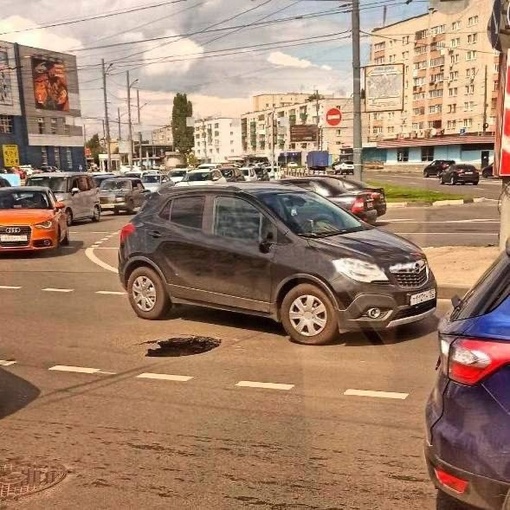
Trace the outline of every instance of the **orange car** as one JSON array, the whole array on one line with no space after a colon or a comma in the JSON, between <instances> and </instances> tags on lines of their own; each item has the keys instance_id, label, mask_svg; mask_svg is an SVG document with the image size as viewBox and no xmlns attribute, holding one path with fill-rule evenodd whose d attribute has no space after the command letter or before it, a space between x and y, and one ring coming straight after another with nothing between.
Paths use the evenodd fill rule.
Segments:
<instances>
[{"instance_id":1,"label":"orange car","mask_svg":"<svg viewBox=\"0 0 510 510\"><path fill-rule=\"evenodd\" d=\"M50 249L69 244L69 231L64 210L65 205L57 201L51 190L43 187L8 187L0 189L0 253L10 251L29 251Z\"/></svg>"}]
</instances>

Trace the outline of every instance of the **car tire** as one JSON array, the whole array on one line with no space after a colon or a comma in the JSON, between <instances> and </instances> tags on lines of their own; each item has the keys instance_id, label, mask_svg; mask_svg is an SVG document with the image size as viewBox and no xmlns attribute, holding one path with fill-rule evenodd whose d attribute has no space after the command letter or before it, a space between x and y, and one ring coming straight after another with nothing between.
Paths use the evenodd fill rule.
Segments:
<instances>
[{"instance_id":1,"label":"car tire","mask_svg":"<svg viewBox=\"0 0 510 510\"><path fill-rule=\"evenodd\" d=\"M474 181L472 184L475 186L477 186L479 183L479 181Z\"/></svg>"},{"instance_id":2,"label":"car tire","mask_svg":"<svg viewBox=\"0 0 510 510\"><path fill-rule=\"evenodd\" d=\"M67 209L65 212L66 216L66 222L68 227L72 226L74 222L74 217L71 209Z\"/></svg>"},{"instance_id":3,"label":"car tire","mask_svg":"<svg viewBox=\"0 0 510 510\"><path fill-rule=\"evenodd\" d=\"M340 335L334 306L331 300L324 291L312 284L299 284L288 292L282 302L280 309L281 322L291 340L301 344L312 345L321 345L333 342ZM318 319L316 322L310 319Z\"/></svg>"},{"instance_id":4,"label":"car tire","mask_svg":"<svg viewBox=\"0 0 510 510\"><path fill-rule=\"evenodd\" d=\"M423 177L425 178L429 178L430 176L430 174L428 172L424 171L423 173Z\"/></svg>"},{"instance_id":5,"label":"car tire","mask_svg":"<svg viewBox=\"0 0 510 510\"><path fill-rule=\"evenodd\" d=\"M442 176L441 175L439 182L440 185L445 185L445 182Z\"/></svg>"},{"instance_id":6,"label":"car tire","mask_svg":"<svg viewBox=\"0 0 510 510\"><path fill-rule=\"evenodd\" d=\"M171 301L164 284L159 275L151 268L144 266L138 268L133 271L128 280L127 287L128 296L131 307L139 317L148 320L157 320L165 318L171 307Z\"/></svg>"},{"instance_id":7,"label":"car tire","mask_svg":"<svg viewBox=\"0 0 510 510\"><path fill-rule=\"evenodd\" d=\"M94 222L99 222L101 218L101 210L99 206L97 205L94 206L93 214L91 218L91 221Z\"/></svg>"},{"instance_id":8,"label":"car tire","mask_svg":"<svg viewBox=\"0 0 510 510\"><path fill-rule=\"evenodd\" d=\"M127 203L127 207L126 210L127 214L134 214L135 211L134 210L135 208L134 203L130 201L130 202Z\"/></svg>"}]
</instances>

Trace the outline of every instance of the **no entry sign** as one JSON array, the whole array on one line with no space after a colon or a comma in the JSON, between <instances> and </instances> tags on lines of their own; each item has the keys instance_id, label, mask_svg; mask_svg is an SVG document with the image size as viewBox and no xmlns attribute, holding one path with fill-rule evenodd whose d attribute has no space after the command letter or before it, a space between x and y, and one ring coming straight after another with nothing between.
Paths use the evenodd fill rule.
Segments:
<instances>
[{"instance_id":1,"label":"no entry sign","mask_svg":"<svg viewBox=\"0 0 510 510\"><path fill-rule=\"evenodd\" d=\"M332 108L327 111L326 116L326 123L330 126L334 127L339 125L342 119L342 115L340 109L336 108Z\"/></svg>"}]
</instances>

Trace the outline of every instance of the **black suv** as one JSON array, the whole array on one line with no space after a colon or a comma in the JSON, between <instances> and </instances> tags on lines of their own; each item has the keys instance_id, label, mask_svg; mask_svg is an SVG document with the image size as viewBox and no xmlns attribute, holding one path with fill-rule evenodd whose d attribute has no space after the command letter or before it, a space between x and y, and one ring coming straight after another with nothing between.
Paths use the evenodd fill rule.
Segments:
<instances>
[{"instance_id":1,"label":"black suv","mask_svg":"<svg viewBox=\"0 0 510 510\"><path fill-rule=\"evenodd\" d=\"M455 164L455 160L433 160L430 164L426 166L423 172L423 176L426 178L433 176L439 176L451 165Z\"/></svg>"},{"instance_id":2,"label":"black suv","mask_svg":"<svg viewBox=\"0 0 510 510\"><path fill-rule=\"evenodd\" d=\"M190 304L268 317L281 322L292 340L306 344L322 344L332 342L340 331L387 328L414 322L433 314L436 307L436 283L425 257L417 246L397 236L371 227L318 194L297 187L272 183L248 182L244 183L186 188L173 187L151 195L142 211L123 228L120 235L119 272L121 283L127 290L131 306L137 315L145 319L160 319L166 315L172 304Z\"/></svg>"}]
</instances>

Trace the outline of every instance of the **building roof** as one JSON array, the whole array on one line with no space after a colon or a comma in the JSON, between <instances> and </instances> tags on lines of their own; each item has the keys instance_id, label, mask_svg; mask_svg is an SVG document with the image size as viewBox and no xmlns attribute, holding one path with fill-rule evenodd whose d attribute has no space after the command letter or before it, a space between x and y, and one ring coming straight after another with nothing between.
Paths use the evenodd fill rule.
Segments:
<instances>
[{"instance_id":1,"label":"building roof","mask_svg":"<svg viewBox=\"0 0 510 510\"><path fill-rule=\"evenodd\" d=\"M428 13L425 13L418 15L402 20L393 23L382 27L377 27L372 30L372 33L374 33L391 27L405 23L409 21L417 19L426 16L428 16Z\"/></svg>"}]
</instances>

